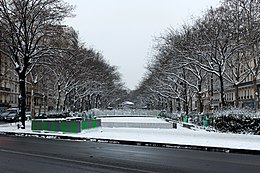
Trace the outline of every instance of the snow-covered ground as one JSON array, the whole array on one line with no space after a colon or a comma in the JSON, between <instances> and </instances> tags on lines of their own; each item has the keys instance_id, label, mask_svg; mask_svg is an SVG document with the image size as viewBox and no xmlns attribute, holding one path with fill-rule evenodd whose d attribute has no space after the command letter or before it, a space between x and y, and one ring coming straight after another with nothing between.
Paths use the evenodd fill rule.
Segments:
<instances>
[{"instance_id":1,"label":"snow-covered ground","mask_svg":"<svg viewBox=\"0 0 260 173\"><path fill-rule=\"evenodd\" d=\"M145 128L112 128L104 127L88 130L84 130L80 133L76 134L69 133L65 133L57 132L59 133L48 132L48 134L53 135L57 134L59 135L80 137L106 139L119 140L140 141L144 142L165 143L173 144L190 145L228 148L237 149L260 150L260 136L256 135L229 134L214 132L209 132L203 129L195 128L191 129L185 128L180 124L178 124L177 129L167 129ZM121 118L115 117L117 118L102 118L101 122L102 121L107 122L127 122L148 123L161 123L166 121L161 119L153 118L141 117ZM29 133L37 133L31 131L30 128L31 123L28 120L26 123L26 129L17 129L17 125L15 123L11 124L4 124L0 125L0 132L6 132ZM46 133L45 131L40 133Z\"/></svg>"},{"instance_id":2,"label":"snow-covered ground","mask_svg":"<svg viewBox=\"0 0 260 173\"><path fill-rule=\"evenodd\" d=\"M157 118L153 117L105 117L107 118L102 118L101 122L125 122L140 123L168 123L162 119Z\"/></svg>"}]
</instances>

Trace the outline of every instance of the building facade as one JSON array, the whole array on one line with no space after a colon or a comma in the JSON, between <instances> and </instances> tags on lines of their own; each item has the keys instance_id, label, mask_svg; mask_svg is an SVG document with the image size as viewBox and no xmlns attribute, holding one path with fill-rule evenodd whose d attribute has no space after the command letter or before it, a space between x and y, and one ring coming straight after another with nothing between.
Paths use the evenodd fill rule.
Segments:
<instances>
[{"instance_id":1,"label":"building facade","mask_svg":"<svg viewBox=\"0 0 260 173\"><path fill-rule=\"evenodd\" d=\"M14 65L11 63L10 58L5 56L2 54L0 54L0 112L4 112L7 108L12 107L19 107L19 78L14 69ZM29 77L27 77L26 86L26 111L31 111L32 107L32 102L34 102L33 106L34 104L35 113L38 113L47 111L50 107L47 103L47 95L42 92L43 85L40 83L33 87ZM32 98L32 94L33 92L33 96Z\"/></svg>"},{"instance_id":2,"label":"building facade","mask_svg":"<svg viewBox=\"0 0 260 173\"><path fill-rule=\"evenodd\" d=\"M7 57L2 54L0 54L0 108L1 110L0 111L2 111L7 107L18 107L19 102L18 99L19 93L19 89L18 76L17 76L15 71L14 70L13 65L10 61L8 57Z\"/></svg>"}]
</instances>

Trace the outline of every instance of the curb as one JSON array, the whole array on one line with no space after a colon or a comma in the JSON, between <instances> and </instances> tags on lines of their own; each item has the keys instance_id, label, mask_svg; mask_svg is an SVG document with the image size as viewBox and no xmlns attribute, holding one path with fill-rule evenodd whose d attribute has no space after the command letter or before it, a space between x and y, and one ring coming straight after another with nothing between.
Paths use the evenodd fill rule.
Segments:
<instances>
[{"instance_id":1,"label":"curb","mask_svg":"<svg viewBox=\"0 0 260 173\"><path fill-rule=\"evenodd\" d=\"M169 148L182 149L197 150L201 151L220 152L228 153L245 154L256 155L260 155L260 150L239 149L230 148L218 147L205 146L187 145L178 144L160 143L137 141L119 140L113 139L97 138L77 137L71 136L57 135L38 133L26 133L6 132L0 132L0 135L16 136L33 137L40 137L52 139L72 140L85 141L93 142L106 143L114 144L131 145L141 146L156 147Z\"/></svg>"}]
</instances>

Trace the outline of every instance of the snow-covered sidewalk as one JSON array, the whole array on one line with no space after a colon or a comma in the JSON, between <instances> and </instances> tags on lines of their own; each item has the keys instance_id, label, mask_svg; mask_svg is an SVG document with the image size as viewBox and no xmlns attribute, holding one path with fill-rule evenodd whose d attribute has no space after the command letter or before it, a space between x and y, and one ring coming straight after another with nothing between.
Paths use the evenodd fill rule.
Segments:
<instances>
[{"instance_id":1,"label":"snow-covered sidewalk","mask_svg":"<svg viewBox=\"0 0 260 173\"><path fill-rule=\"evenodd\" d=\"M182 124L178 124L177 129L167 129L145 128L112 128L104 127L93 129L88 130L84 130L80 133L76 134L71 133L51 132L33 132L30 127L31 125L30 121L26 121L26 129L17 129L17 125L15 123L11 124L4 124L0 125L0 132L30 133L40 133L52 135L60 135L79 138L81 137L88 138L109 139L114 140L137 141L144 142L161 143L183 145L189 145L226 148L235 149L256 150L260 151L260 136L254 135L230 134L221 133L215 132L209 132L202 129L189 129L182 127ZM136 122L136 119L126 118L128 119L112 118L107 119L103 119L100 121L118 122L127 121ZM155 118L154 119L142 117L144 118L138 119L138 122L142 121L144 123L146 122L161 123L163 120Z\"/></svg>"}]
</instances>

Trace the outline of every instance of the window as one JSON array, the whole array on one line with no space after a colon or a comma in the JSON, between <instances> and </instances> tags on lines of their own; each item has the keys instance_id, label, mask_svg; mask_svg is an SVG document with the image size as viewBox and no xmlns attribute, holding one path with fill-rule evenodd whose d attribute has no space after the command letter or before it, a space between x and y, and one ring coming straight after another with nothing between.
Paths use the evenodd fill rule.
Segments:
<instances>
[{"instance_id":1,"label":"window","mask_svg":"<svg viewBox=\"0 0 260 173\"><path fill-rule=\"evenodd\" d=\"M17 101L17 95L15 95L15 99L14 102L16 105Z\"/></svg>"}]
</instances>

